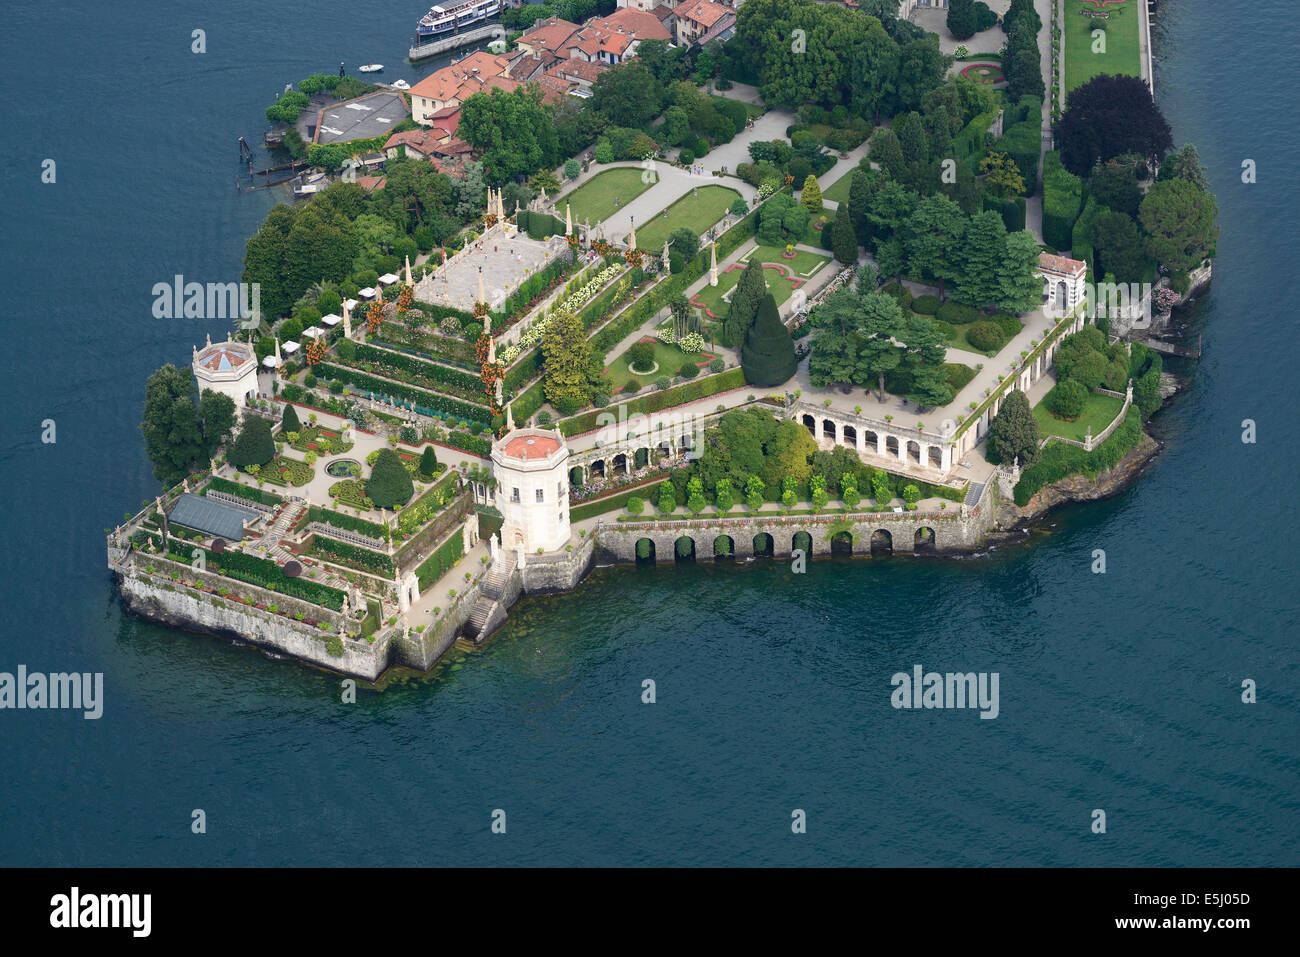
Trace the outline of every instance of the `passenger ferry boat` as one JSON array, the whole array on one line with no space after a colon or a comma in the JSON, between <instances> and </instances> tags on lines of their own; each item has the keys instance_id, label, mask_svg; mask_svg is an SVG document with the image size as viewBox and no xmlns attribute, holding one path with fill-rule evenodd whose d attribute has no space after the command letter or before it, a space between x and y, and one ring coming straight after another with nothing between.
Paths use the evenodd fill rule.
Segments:
<instances>
[{"instance_id":1,"label":"passenger ferry boat","mask_svg":"<svg viewBox=\"0 0 1300 957\"><path fill-rule=\"evenodd\" d=\"M417 42L457 32L461 29L499 14L505 5L504 0L449 0L445 3L433 6L430 10L417 24Z\"/></svg>"}]
</instances>

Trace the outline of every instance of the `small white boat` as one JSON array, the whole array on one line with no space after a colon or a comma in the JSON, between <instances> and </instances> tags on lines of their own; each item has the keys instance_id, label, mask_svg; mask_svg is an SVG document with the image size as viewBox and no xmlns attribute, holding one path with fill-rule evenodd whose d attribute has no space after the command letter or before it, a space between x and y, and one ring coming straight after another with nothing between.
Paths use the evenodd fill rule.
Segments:
<instances>
[{"instance_id":1,"label":"small white boat","mask_svg":"<svg viewBox=\"0 0 1300 957\"><path fill-rule=\"evenodd\" d=\"M384 68L382 64L365 64L358 68L359 72L368 73L382 72Z\"/></svg>"},{"instance_id":2,"label":"small white boat","mask_svg":"<svg viewBox=\"0 0 1300 957\"><path fill-rule=\"evenodd\" d=\"M401 90L410 90L410 84L404 80L400 79L393 82L390 86L394 89Z\"/></svg>"}]
</instances>

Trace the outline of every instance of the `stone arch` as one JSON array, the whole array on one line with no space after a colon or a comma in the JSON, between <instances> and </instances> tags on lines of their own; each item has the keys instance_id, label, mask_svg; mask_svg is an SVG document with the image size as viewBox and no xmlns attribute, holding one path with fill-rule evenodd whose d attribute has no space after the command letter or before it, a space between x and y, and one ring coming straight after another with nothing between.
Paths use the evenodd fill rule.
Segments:
<instances>
[{"instance_id":1,"label":"stone arch","mask_svg":"<svg viewBox=\"0 0 1300 957\"><path fill-rule=\"evenodd\" d=\"M656 559L656 553L655 544L653 540L649 538L642 538L637 540L634 553L637 562L648 562L653 563Z\"/></svg>"},{"instance_id":2,"label":"stone arch","mask_svg":"<svg viewBox=\"0 0 1300 957\"><path fill-rule=\"evenodd\" d=\"M655 446L660 458L670 458L672 454L670 442L664 441Z\"/></svg>"},{"instance_id":3,"label":"stone arch","mask_svg":"<svg viewBox=\"0 0 1300 957\"><path fill-rule=\"evenodd\" d=\"M626 473L630 471L628 464L628 456L624 453L619 453L613 456L610 465L611 472L617 473L620 472Z\"/></svg>"},{"instance_id":4,"label":"stone arch","mask_svg":"<svg viewBox=\"0 0 1300 957\"><path fill-rule=\"evenodd\" d=\"M760 532L755 535L753 539L753 552L756 557L772 557L774 554L774 540L771 534L764 532Z\"/></svg>"},{"instance_id":5,"label":"stone arch","mask_svg":"<svg viewBox=\"0 0 1300 957\"><path fill-rule=\"evenodd\" d=\"M802 550L806 556L812 556L813 547L812 535L806 531L798 531L792 537L792 542L791 546L792 550Z\"/></svg>"},{"instance_id":6,"label":"stone arch","mask_svg":"<svg viewBox=\"0 0 1300 957\"><path fill-rule=\"evenodd\" d=\"M833 443L837 440L837 423L831 419L824 419L822 425L822 433L823 437L829 437Z\"/></svg>"},{"instance_id":7,"label":"stone arch","mask_svg":"<svg viewBox=\"0 0 1300 957\"><path fill-rule=\"evenodd\" d=\"M886 435L885 440L885 455L896 458L899 456L899 440L896 436L890 435Z\"/></svg>"},{"instance_id":8,"label":"stone arch","mask_svg":"<svg viewBox=\"0 0 1300 957\"><path fill-rule=\"evenodd\" d=\"M677 538L674 544L674 553L676 561L681 562L694 562L696 555L696 544L694 539L686 535Z\"/></svg>"},{"instance_id":9,"label":"stone arch","mask_svg":"<svg viewBox=\"0 0 1300 957\"><path fill-rule=\"evenodd\" d=\"M1057 283L1056 288L1055 304L1060 314L1063 315L1068 311L1068 288L1066 282L1062 280Z\"/></svg>"},{"instance_id":10,"label":"stone arch","mask_svg":"<svg viewBox=\"0 0 1300 957\"><path fill-rule=\"evenodd\" d=\"M942 449L938 446L932 445L927 448L928 465L933 468L938 469L942 469Z\"/></svg>"},{"instance_id":11,"label":"stone arch","mask_svg":"<svg viewBox=\"0 0 1300 957\"><path fill-rule=\"evenodd\" d=\"M604 478L606 475L606 462L602 459L597 459L591 463L590 467L591 473L593 478Z\"/></svg>"},{"instance_id":12,"label":"stone arch","mask_svg":"<svg viewBox=\"0 0 1300 957\"><path fill-rule=\"evenodd\" d=\"M853 541L851 532L845 530L837 532L831 537L830 548L832 554L847 555L852 555L853 551Z\"/></svg>"},{"instance_id":13,"label":"stone arch","mask_svg":"<svg viewBox=\"0 0 1300 957\"><path fill-rule=\"evenodd\" d=\"M815 438L817 434L816 427L816 421L812 415L808 414L804 414L802 417L802 423L810 432Z\"/></svg>"},{"instance_id":14,"label":"stone arch","mask_svg":"<svg viewBox=\"0 0 1300 957\"><path fill-rule=\"evenodd\" d=\"M916 529L913 539L915 552L933 552L936 548L936 541L935 532L933 527L923 526Z\"/></svg>"},{"instance_id":15,"label":"stone arch","mask_svg":"<svg viewBox=\"0 0 1300 957\"><path fill-rule=\"evenodd\" d=\"M870 541L870 551L873 556L880 554L892 554L893 550L892 535L888 530L882 528L873 530Z\"/></svg>"},{"instance_id":16,"label":"stone arch","mask_svg":"<svg viewBox=\"0 0 1300 957\"><path fill-rule=\"evenodd\" d=\"M917 464L921 464L922 460L922 455L920 443L915 440L907 440L907 453L906 457L909 461L913 461Z\"/></svg>"},{"instance_id":17,"label":"stone arch","mask_svg":"<svg viewBox=\"0 0 1300 957\"><path fill-rule=\"evenodd\" d=\"M845 424L842 428L842 439L845 444L851 447L857 448L857 431L854 426Z\"/></svg>"},{"instance_id":18,"label":"stone arch","mask_svg":"<svg viewBox=\"0 0 1300 957\"><path fill-rule=\"evenodd\" d=\"M870 450L879 454L879 435L875 431L869 430L864 430L864 443Z\"/></svg>"},{"instance_id":19,"label":"stone arch","mask_svg":"<svg viewBox=\"0 0 1300 957\"><path fill-rule=\"evenodd\" d=\"M715 537L713 545L713 553L715 558L733 558L735 554L735 550L734 541L731 536L723 534Z\"/></svg>"},{"instance_id":20,"label":"stone arch","mask_svg":"<svg viewBox=\"0 0 1300 957\"><path fill-rule=\"evenodd\" d=\"M569 471L569 481L571 486L580 486L584 484L584 470L582 466L574 466Z\"/></svg>"}]
</instances>

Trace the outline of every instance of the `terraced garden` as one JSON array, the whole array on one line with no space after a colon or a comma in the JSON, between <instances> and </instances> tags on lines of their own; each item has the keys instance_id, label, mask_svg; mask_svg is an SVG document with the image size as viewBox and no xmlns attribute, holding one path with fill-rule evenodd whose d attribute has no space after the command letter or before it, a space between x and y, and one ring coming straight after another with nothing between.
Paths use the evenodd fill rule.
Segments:
<instances>
[{"instance_id":1,"label":"terraced garden","mask_svg":"<svg viewBox=\"0 0 1300 957\"><path fill-rule=\"evenodd\" d=\"M791 295L830 262L830 258L797 249L793 258L785 258L784 249L767 246L758 246L742 260L719 272L719 284L715 287L705 285L690 302L705 311L705 318L718 319L725 317L729 305L725 298L738 282L748 260L755 259L764 264L764 277L768 288L779 306L789 299Z\"/></svg>"}]
</instances>

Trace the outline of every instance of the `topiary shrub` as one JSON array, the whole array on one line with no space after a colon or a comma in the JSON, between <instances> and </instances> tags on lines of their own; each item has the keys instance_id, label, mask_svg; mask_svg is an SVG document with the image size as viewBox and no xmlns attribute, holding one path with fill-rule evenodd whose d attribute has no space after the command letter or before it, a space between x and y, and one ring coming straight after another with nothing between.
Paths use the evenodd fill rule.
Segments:
<instances>
[{"instance_id":1,"label":"topiary shrub","mask_svg":"<svg viewBox=\"0 0 1300 957\"><path fill-rule=\"evenodd\" d=\"M1082 413L1088 397L1088 390L1079 382L1072 380L1066 380L1059 383L1050 391L1045 399L1045 403L1050 413L1057 418L1069 421L1077 419Z\"/></svg>"},{"instance_id":2,"label":"topiary shrub","mask_svg":"<svg viewBox=\"0 0 1300 957\"><path fill-rule=\"evenodd\" d=\"M966 335L967 341L975 348L980 351L989 352L995 351L1001 347L1004 341L1002 330L997 324L990 321L980 321L972 324L968 327Z\"/></svg>"},{"instance_id":3,"label":"topiary shrub","mask_svg":"<svg viewBox=\"0 0 1300 957\"><path fill-rule=\"evenodd\" d=\"M625 383L622 392L623 395L632 395L638 392L641 387L640 383L634 378L628 378Z\"/></svg>"},{"instance_id":4,"label":"topiary shrub","mask_svg":"<svg viewBox=\"0 0 1300 957\"><path fill-rule=\"evenodd\" d=\"M709 363L708 367L710 372L715 374L723 372L726 364L723 359L719 358L715 358Z\"/></svg>"},{"instance_id":5,"label":"topiary shrub","mask_svg":"<svg viewBox=\"0 0 1300 957\"><path fill-rule=\"evenodd\" d=\"M663 391L667 389L671 386L671 381L667 376L663 376L656 379L654 384L656 389L660 391Z\"/></svg>"},{"instance_id":6,"label":"topiary shrub","mask_svg":"<svg viewBox=\"0 0 1300 957\"><path fill-rule=\"evenodd\" d=\"M647 341L639 341L632 344L626 352L625 357L630 367L647 371L653 367L655 353L654 344Z\"/></svg>"},{"instance_id":7,"label":"topiary shrub","mask_svg":"<svg viewBox=\"0 0 1300 957\"><path fill-rule=\"evenodd\" d=\"M942 305L938 297L931 295L922 295L913 299L911 303L911 310L919 314L933 316L938 313Z\"/></svg>"},{"instance_id":8,"label":"topiary shrub","mask_svg":"<svg viewBox=\"0 0 1300 957\"><path fill-rule=\"evenodd\" d=\"M694 362L686 361L680 369L679 374L684 378L693 378L699 374L699 368Z\"/></svg>"},{"instance_id":9,"label":"topiary shrub","mask_svg":"<svg viewBox=\"0 0 1300 957\"><path fill-rule=\"evenodd\" d=\"M679 158L679 164L688 166L694 163L695 155L692 149L684 148L680 151Z\"/></svg>"},{"instance_id":10,"label":"topiary shrub","mask_svg":"<svg viewBox=\"0 0 1300 957\"><path fill-rule=\"evenodd\" d=\"M371 474L366 483L366 496L371 499L377 508L393 508L399 505L405 505L410 499L414 491L412 480L399 455L391 449L385 448L378 451Z\"/></svg>"},{"instance_id":11,"label":"topiary shrub","mask_svg":"<svg viewBox=\"0 0 1300 957\"><path fill-rule=\"evenodd\" d=\"M637 496L632 496L627 502L626 506L629 513L634 515L638 515L643 513L645 506L645 500Z\"/></svg>"},{"instance_id":12,"label":"topiary shrub","mask_svg":"<svg viewBox=\"0 0 1300 957\"><path fill-rule=\"evenodd\" d=\"M964 324L974 322L979 319L979 311L973 307L951 302L946 302L939 307L936 313L937 319L954 324ZM912 307L915 308L915 301Z\"/></svg>"}]
</instances>

